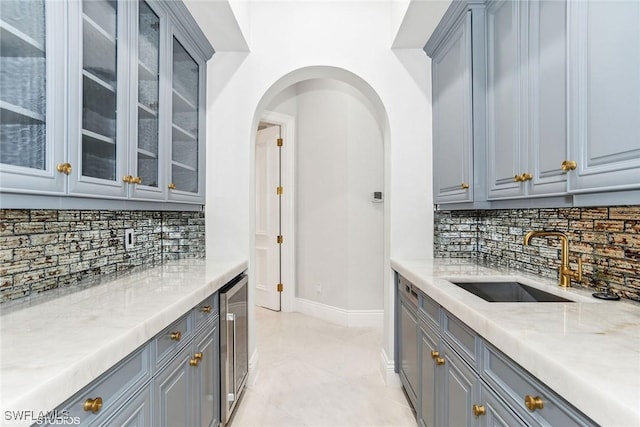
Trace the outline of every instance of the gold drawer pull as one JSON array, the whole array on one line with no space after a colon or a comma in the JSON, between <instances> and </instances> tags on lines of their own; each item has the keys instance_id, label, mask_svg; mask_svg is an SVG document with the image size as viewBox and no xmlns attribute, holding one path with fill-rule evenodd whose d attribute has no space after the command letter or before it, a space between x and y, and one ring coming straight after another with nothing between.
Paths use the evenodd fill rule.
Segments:
<instances>
[{"instance_id":1,"label":"gold drawer pull","mask_svg":"<svg viewBox=\"0 0 640 427\"><path fill-rule=\"evenodd\" d=\"M467 189L469 188L469 184L467 183L462 183L461 185L461 189Z\"/></svg>"},{"instance_id":2,"label":"gold drawer pull","mask_svg":"<svg viewBox=\"0 0 640 427\"><path fill-rule=\"evenodd\" d=\"M181 332L179 331L175 331L177 332L171 332L170 335L170 339L172 340L179 341L181 338Z\"/></svg>"},{"instance_id":3,"label":"gold drawer pull","mask_svg":"<svg viewBox=\"0 0 640 427\"><path fill-rule=\"evenodd\" d=\"M175 190L176 188L176 187L175 183L170 183L169 185L168 183L168 188L171 190Z\"/></svg>"},{"instance_id":4,"label":"gold drawer pull","mask_svg":"<svg viewBox=\"0 0 640 427\"><path fill-rule=\"evenodd\" d=\"M444 365L445 363L445 359L442 357L436 357L435 359L436 365Z\"/></svg>"},{"instance_id":5,"label":"gold drawer pull","mask_svg":"<svg viewBox=\"0 0 640 427\"><path fill-rule=\"evenodd\" d=\"M123 182L128 183L132 183L133 177L131 175L127 175L122 178Z\"/></svg>"},{"instance_id":6,"label":"gold drawer pull","mask_svg":"<svg viewBox=\"0 0 640 427\"><path fill-rule=\"evenodd\" d=\"M533 177L532 174L528 173L523 173L521 176L522 180L524 181L528 181L532 180Z\"/></svg>"},{"instance_id":7,"label":"gold drawer pull","mask_svg":"<svg viewBox=\"0 0 640 427\"><path fill-rule=\"evenodd\" d=\"M202 360L203 358L203 353L201 352L197 352L194 354L194 358L198 360Z\"/></svg>"},{"instance_id":8,"label":"gold drawer pull","mask_svg":"<svg viewBox=\"0 0 640 427\"><path fill-rule=\"evenodd\" d=\"M475 404L472 407L472 411L474 415L474 416L478 417L486 414L486 409L483 405L479 405Z\"/></svg>"},{"instance_id":9,"label":"gold drawer pull","mask_svg":"<svg viewBox=\"0 0 640 427\"><path fill-rule=\"evenodd\" d=\"M206 313L211 313L212 309L213 308L209 305L206 305L200 308L200 310L201 312Z\"/></svg>"},{"instance_id":10,"label":"gold drawer pull","mask_svg":"<svg viewBox=\"0 0 640 427\"><path fill-rule=\"evenodd\" d=\"M86 400L83 406L84 411L89 412L95 413L99 412L102 407L103 403L103 399L101 397L97 397L94 399L90 398Z\"/></svg>"},{"instance_id":11,"label":"gold drawer pull","mask_svg":"<svg viewBox=\"0 0 640 427\"><path fill-rule=\"evenodd\" d=\"M445 364L445 359L442 357L440 357L440 353L437 351L431 351L431 356L434 360L437 365L441 365Z\"/></svg>"},{"instance_id":12,"label":"gold drawer pull","mask_svg":"<svg viewBox=\"0 0 640 427\"><path fill-rule=\"evenodd\" d=\"M524 177L521 175L515 175L513 179L515 183L516 182L522 182L524 181Z\"/></svg>"},{"instance_id":13,"label":"gold drawer pull","mask_svg":"<svg viewBox=\"0 0 640 427\"><path fill-rule=\"evenodd\" d=\"M532 412L536 410L537 409L543 409L544 405L544 404L541 397L537 396L534 397L530 395L526 395L525 398L525 404L528 409Z\"/></svg>"},{"instance_id":14,"label":"gold drawer pull","mask_svg":"<svg viewBox=\"0 0 640 427\"><path fill-rule=\"evenodd\" d=\"M561 167L564 172L574 170L577 168L577 164L576 161L570 160L566 160L562 162Z\"/></svg>"},{"instance_id":15,"label":"gold drawer pull","mask_svg":"<svg viewBox=\"0 0 640 427\"><path fill-rule=\"evenodd\" d=\"M431 357L434 359L440 356L439 352L437 351L431 351Z\"/></svg>"}]
</instances>

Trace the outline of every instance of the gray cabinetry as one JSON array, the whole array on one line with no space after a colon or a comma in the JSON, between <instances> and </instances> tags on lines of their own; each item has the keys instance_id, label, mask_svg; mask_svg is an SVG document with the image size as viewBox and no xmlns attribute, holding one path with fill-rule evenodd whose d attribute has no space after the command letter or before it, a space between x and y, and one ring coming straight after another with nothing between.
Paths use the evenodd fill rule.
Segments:
<instances>
[{"instance_id":1,"label":"gray cabinetry","mask_svg":"<svg viewBox=\"0 0 640 427\"><path fill-rule=\"evenodd\" d=\"M493 1L487 4L487 165L488 199L497 199L552 195L566 194L566 176L561 166L566 157L566 125L567 121L566 86L566 3L542 0L533 2Z\"/></svg>"},{"instance_id":2,"label":"gray cabinetry","mask_svg":"<svg viewBox=\"0 0 640 427\"><path fill-rule=\"evenodd\" d=\"M442 308L428 296L419 291L406 279L397 274L399 302L397 306L396 321L402 324L403 311L402 294L411 290L417 294L417 317L418 321L417 348L406 344L414 332L398 337L400 360L398 370L403 386L415 408L419 425L428 427L445 425L466 426L503 426L526 425L537 426L560 425L576 425L589 426L595 424L538 380L492 346L467 325ZM407 380L409 370L401 367L410 357L417 357L418 368L417 375L419 387L415 389L415 383ZM402 333L402 326L398 327L397 334ZM415 392L415 402L411 397ZM407 351L411 352L408 358Z\"/></svg>"},{"instance_id":3,"label":"gray cabinetry","mask_svg":"<svg viewBox=\"0 0 640 427\"><path fill-rule=\"evenodd\" d=\"M463 203L484 199L484 177L474 165L484 163L484 46L484 6L478 0L453 4L425 47L425 51L432 59L433 151L434 203Z\"/></svg>"},{"instance_id":4,"label":"gray cabinetry","mask_svg":"<svg viewBox=\"0 0 640 427\"><path fill-rule=\"evenodd\" d=\"M128 1L95 0L91 1L68 0L56 2L32 1L3 1L0 22L2 32L0 57L2 61L1 103L0 195L7 192L46 195L69 195L73 197L204 204L204 168L206 61L214 51L182 3L152 0ZM2 195L3 206L20 207L20 199ZM38 203L29 200L29 207L45 207L53 201L42 197Z\"/></svg>"},{"instance_id":5,"label":"gray cabinetry","mask_svg":"<svg viewBox=\"0 0 640 427\"><path fill-rule=\"evenodd\" d=\"M398 289L398 294L399 298L398 303L399 316L398 321L398 339L399 375L409 398L414 408L417 406L417 400L419 383L418 348L417 293L412 289L412 285L404 279L400 279Z\"/></svg>"},{"instance_id":6,"label":"gray cabinetry","mask_svg":"<svg viewBox=\"0 0 640 427\"><path fill-rule=\"evenodd\" d=\"M569 102L571 106L569 142L569 158L576 162L576 169L568 173L568 187L570 192L579 193L583 192L634 189L640 188L640 68L640 3L636 1L569 1L570 75Z\"/></svg>"},{"instance_id":7,"label":"gray cabinetry","mask_svg":"<svg viewBox=\"0 0 640 427\"><path fill-rule=\"evenodd\" d=\"M56 165L64 160L64 111L65 107L64 62L64 48L66 33L64 28L65 6L62 2L47 2L43 0L21 1L0 1L0 191L39 192L49 194L64 194L66 181L56 170Z\"/></svg>"},{"instance_id":8,"label":"gray cabinetry","mask_svg":"<svg viewBox=\"0 0 640 427\"><path fill-rule=\"evenodd\" d=\"M433 131L434 199L435 203L473 201L473 163L471 69L471 12L467 12L459 18L443 45L435 51L432 60L433 113Z\"/></svg>"},{"instance_id":9,"label":"gray cabinetry","mask_svg":"<svg viewBox=\"0 0 640 427\"><path fill-rule=\"evenodd\" d=\"M155 417L156 425L169 427L178 425L207 427L218 425L220 418L220 408L219 391L220 387L219 370L219 319L216 317L202 325L199 331L177 355L164 367L160 371L153 381L154 387L154 400L156 411ZM196 307L193 314L201 309Z\"/></svg>"},{"instance_id":10,"label":"gray cabinetry","mask_svg":"<svg viewBox=\"0 0 640 427\"><path fill-rule=\"evenodd\" d=\"M101 376L60 406L58 413L65 414L76 423L87 426L184 426L213 427L220 424L220 386L218 294L216 292L164 329L151 340Z\"/></svg>"}]
</instances>

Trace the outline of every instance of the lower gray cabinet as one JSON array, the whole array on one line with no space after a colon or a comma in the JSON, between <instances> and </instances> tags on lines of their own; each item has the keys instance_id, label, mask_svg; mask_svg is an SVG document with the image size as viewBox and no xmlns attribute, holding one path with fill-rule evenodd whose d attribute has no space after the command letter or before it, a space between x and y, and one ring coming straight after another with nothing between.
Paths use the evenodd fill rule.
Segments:
<instances>
[{"instance_id":1,"label":"lower gray cabinet","mask_svg":"<svg viewBox=\"0 0 640 427\"><path fill-rule=\"evenodd\" d=\"M219 320L218 297L216 292L175 321L144 345L132 353L60 406L56 412L64 416L75 425L108 427L117 426L216 427L220 422ZM54 425L61 420L45 419L37 425Z\"/></svg>"},{"instance_id":2,"label":"lower gray cabinet","mask_svg":"<svg viewBox=\"0 0 640 427\"><path fill-rule=\"evenodd\" d=\"M148 386L141 390L130 400L116 410L112 417L104 422L99 424L100 427L138 427L152 425L151 411L152 391L151 387Z\"/></svg>"},{"instance_id":3,"label":"lower gray cabinet","mask_svg":"<svg viewBox=\"0 0 640 427\"><path fill-rule=\"evenodd\" d=\"M554 392L491 345L468 326L445 310L402 276L397 274L396 337L398 363L397 370L406 393L415 409L418 423L422 427L453 426L592 426L596 424Z\"/></svg>"},{"instance_id":4,"label":"lower gray cabinet","mask_svg":"<svg viewBox=\"0 0 640 427\"><path fill-rule=\"evenodd\" d=\"M190 390L192 389L191 369L193 369L189 363L192 357L192 349L188 347L182 350L173 361L168 364L158 375L154 380L154 401L156 410L155 419L158 426L168 427L171 426L190 426L194 417L194 406L191 402Z\"/></svg>"},{"instance_id":5,"label":"lower gray cabinet","mask_svg":"<svg viewBox=\"0 0 640 427\"><path fill-rule=\"evenodd\" d=\"M419 379L418 350L417 294L412 288L410 283L400 279L398 290L399 300L398 308L399 312L398 333L398 355L400 363L398 368L401 381L410 400L414 408L417 407Z\"/></svg>"},{"instance_id":6,"label":"lower gray cabinet","mask_svg":"<svg viewBox=\"0 0 640 427\"><path fill-rule=\"evenodd\" d=\"M155 411L155 425L164 427L183 426L200 426L204 427L217 426L220 418L219 382L219 319L216 318L204 325L201 331L196 334L192 343L179 352L177 356L163 368L153 380Z\"/></svg>"}]
</instances>

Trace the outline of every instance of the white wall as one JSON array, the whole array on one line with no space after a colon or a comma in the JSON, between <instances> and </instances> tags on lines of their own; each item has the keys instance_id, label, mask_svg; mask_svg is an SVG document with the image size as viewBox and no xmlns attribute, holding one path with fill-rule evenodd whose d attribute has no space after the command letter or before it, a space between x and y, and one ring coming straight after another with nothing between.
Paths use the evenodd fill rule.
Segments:
<instances>
[{"instance_id":1,"label":"white wall","mask_svg":"<svg viewBox=\"0 0 640 427\"><path fill-rule=\"evenodd\" d=\"M387 355L392 355L392 315L393 304L389 257L432 257L433 221L431 190L431 118L429 84L429 62L421 49L408 49L397 56L390 48L391 33L388 2L321 2L257 2L250 5L249 14L250 35L248 39L250 53L220 52L213 56L208 69L207 186L206 219L208 257L250 256L253 229L253 141L260 112L264 110L273 96L292 84L314 77L346 78L376 103L376 113L384 116L385 159L386 220L385 229L385 335L384 349ZM255 347L255 337L250 336L250 348Z\"/></svg>"},{"instance_id":2,"label":"white wall","mask_svg":"<svg viewBox=\"0 0 640 427\"><path fill-rule=\"evenodd\" d=\"M350 85L335 80L312 79L297 84L297 129L296 152L297 161L296 194L297 211L296 216L296 291L298 297L348 310L367 309L382 309L383 291L383 231L383 206L370 202L370 192L384 189L383 136L369 101ZM319 294L315 288L319 283L322 289Z\"/></svg>"}]
</instances>

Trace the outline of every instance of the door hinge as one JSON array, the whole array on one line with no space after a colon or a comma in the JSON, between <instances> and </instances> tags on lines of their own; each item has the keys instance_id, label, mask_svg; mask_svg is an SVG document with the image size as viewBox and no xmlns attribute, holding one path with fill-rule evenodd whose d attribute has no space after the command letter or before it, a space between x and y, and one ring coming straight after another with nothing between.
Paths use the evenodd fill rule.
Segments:
<instances>
[{"instance_id":1,"label":"door hinge","mask_svg":"<svg viewBox=\"0 0 640 427\"><path fill-rule=\"evenodd\" d=\"M276 190L277 195L282 195L283 193L283 188L282 186L278 186Z\"/></svg>"},{"instance_id":2,"label":"door hinge","mask_svg":"<svg viewBox=\"0 0 640 427\"><path fill-rule=\"evenodd\" d=\"M282 244L283 242L283 237L282 235L278 235L277 238L277 244Z\"/></svg>"},{"instance_id":3,"label":"door hinge","mask_svg":"<svg viewBox=\"0 0 640 427\"><path fill-rule=\"evenodd\" d=\"M282 283L278 283L277 286L277 292L283 292L283 285Z\"/></svg>"},{"instance_id":4,"label":"door hinge","mask_svg":"<svg viewBox=\"0 0 640 427\"><path fill-rule=\"evenodd\" d=\"M278 138L277 141L277 145L278 147L282 147L283 145L283 140L282 138Z\"/></svg>"}]
</instances>

